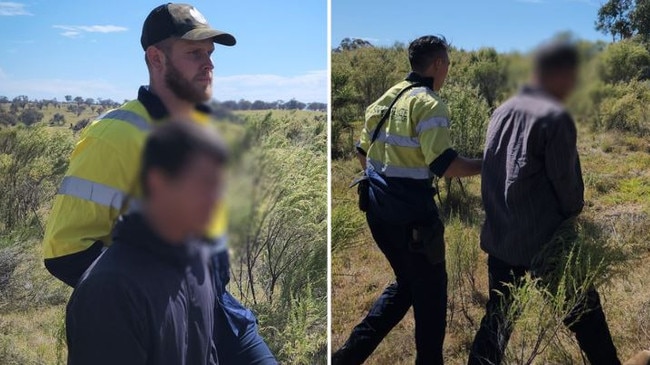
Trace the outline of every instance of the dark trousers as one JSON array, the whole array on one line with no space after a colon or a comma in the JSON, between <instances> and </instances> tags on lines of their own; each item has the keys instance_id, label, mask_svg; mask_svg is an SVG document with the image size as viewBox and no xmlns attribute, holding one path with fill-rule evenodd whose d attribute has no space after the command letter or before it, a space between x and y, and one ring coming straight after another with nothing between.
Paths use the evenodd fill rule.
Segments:
<instances>
[{"instance_id":1,"label":"dark trousers","mask_svg":"<svg viewBox=\"0 0 650 365\"><path fill-rule=\"evenodd\" d=\"M213 256L213 266L216 272L214 277L216 293L215 323L214 334L218 357L220 364L255 365L274 365L278 363L258 331L257 321L251 310L243 305L226 290L226 286L230 279L229 274L230 269L228 251L223 251Z\"/></svg>"},{"instance_id":2,"label":"dark trousers","mask_svg":"<svg viewBox=\"0 0 650 365\"><path fill-rule=\"evenodd\" d=\"M480 328L476 335L471 350L468 364L472 365L479 364L497 365L501 363L503 355L513 329L512 324L507 321L504 314L511 303L512 299L508 284L517 284L530 268L510 265L490 255L488 261L489 285L489 298L486 308L486 313L481 322ZM564 322L575 335L580 347L592 365L613 365L620 364L616 352L600 302L599 295L595 289L590 289L572 310Z\"/></svg>"},{"instance_id":3,"label":"dark trousers","mask_svg":"<svg viewBox=\"0 0 650 365\"><path fill-rule=\"evenodd\" d=\"M413 306L415 320L416 364L443 364L442 349L446 326L447 286L447 276L444 260L434 264L424 253L411 250L409 243L413 236L413 225L396 225L382 220L368 212L367 220L375 241L389 262L396 276L396 282L389 285L375 302L362 322L357 325L342 348L334 354L332 364L362 364L395 325L401 321L411 306ZM431 224L442 225L438 217L433 216ZM444 235L442 229L439 234Z\"/></svg>"},{"instance_id":4,"label":"dark trousers","mask_svg":"<svg viewBox=\"0 0 650 365\"><path fill-rule=\"evenodd\" d=\"M230 329L225 318L221 317L215 324L215 329L218 340L217 345L217 349L219 364L265 365L276 365L277 362L267 345L258 332L258 326L254 323L251 324L237 335Z\"/></svg>"}]
</instances>

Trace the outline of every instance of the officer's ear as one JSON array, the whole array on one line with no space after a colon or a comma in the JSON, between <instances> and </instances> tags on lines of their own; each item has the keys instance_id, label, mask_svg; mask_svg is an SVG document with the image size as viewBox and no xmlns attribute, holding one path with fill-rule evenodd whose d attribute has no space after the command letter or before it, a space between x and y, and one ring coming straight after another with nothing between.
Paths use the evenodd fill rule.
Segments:
<instances>
[{"instance_id":1,"label":"officer's ear","mask_svg":"<svg viewBox=\"0 0 650 365\"><path fill-rule=\"evenodd\" d=\"M165 58L165 54L162 50L157 47L152 45L147 48L145 52L145 56L146 58L147 64L150 68L158 70L162 70L163 68Z\"/></svg>"}]
</instances>

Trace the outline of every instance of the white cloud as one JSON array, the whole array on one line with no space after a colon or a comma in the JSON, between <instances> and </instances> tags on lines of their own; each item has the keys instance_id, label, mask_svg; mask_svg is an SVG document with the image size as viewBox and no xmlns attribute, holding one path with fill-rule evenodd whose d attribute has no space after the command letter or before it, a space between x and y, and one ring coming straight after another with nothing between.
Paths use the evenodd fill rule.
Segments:
<instances>
[{"instance_id":1,"label":"white cloud","mask_svg":"<svg viewBox=\"0 0 650 365\"><path fill-rule=\"evenodd\" d=\"M215 77L213 85L214 94L214 98L221 101L228 100L235 100L244 99L252 101L256 100L271 101L282 100L287 101L293 98L303 102L327 102L328 98L327 93L327 70L318 70L295 76L284 76L267 74L251 75L236 75L221 77Z\"/></svg>"},{"instance_id":2,"label":"white cloud","mask_svg":"<svg viewBox=\"0 0 650 365\"><path fill-rule=\"evenodd\" d=\"M13 16L30 15L34 15L29 12L25 9L25 4L13 2L0 2L0 16Z\"/></svg>"},{"instance_id":3,"label":"white cloud","mask_svg":"<svg viewBox=\"0 0 650 365\"><path fill-rule=\"evenodd\" d=\"M66 37L73 38L79 37L83 33L110 33L127 31L129 29L121 26L111 25L93 25L85 26L57 25L53 25L53 28L65 31L60 34Z\"/></svg>"}]
</instances>

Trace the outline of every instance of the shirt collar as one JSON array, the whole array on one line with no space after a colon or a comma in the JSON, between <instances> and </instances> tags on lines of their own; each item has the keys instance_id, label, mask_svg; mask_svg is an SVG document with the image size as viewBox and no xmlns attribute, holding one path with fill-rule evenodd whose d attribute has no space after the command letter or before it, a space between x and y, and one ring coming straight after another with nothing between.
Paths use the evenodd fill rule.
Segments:
<instances>
[{"instance_id":1,"label":"shirt collar","mask_svg":"<svg viewBox=\"0 0 650 365\"><path fill-rule=\"evenodd\" d=\"M431 89L433 89L434 81L435 80L431 77L425 77L413 71L411 71L407 76L405 80L411 82L424 84L426 86Z\"/></svg>"},{"instance_id":2,"label":"shirt collar","mask_svg":"<svg viewBox=\"0 0 650 365\"><path fill-rule=\"evenodd\" d=\"M141 86L138 91L138 99L143 105L149 114L154 120L158 120L163 119L169 116L169 112L163 103L161 99L150 91L149 86ZM212 114L212 108L208 105L204 103L200 103L196 105L195 109L203 113L208 114Z\"/></svg>"},{"instance_id":3,"label":"shirt collar","mask_svg":"<svg viewBox=\"0 0 650 365\"><path fill-rule=\"evenodd\" d=\"M175 265L181 266L185 266L200 252L198 241L190 240L181 244L171 244L161 237L155 232L142 214L138 213L132 213L119 218L114 229L113 234L114 241L120 244L125 244L139 247L148 251L163 260Z\"/></svg>"}]
</instances>

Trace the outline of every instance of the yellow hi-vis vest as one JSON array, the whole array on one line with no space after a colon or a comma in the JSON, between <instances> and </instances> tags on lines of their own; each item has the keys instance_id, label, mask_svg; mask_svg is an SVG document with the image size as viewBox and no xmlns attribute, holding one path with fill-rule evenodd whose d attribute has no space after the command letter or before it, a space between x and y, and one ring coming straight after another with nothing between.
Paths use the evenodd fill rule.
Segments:
<instances>
[{"instance_id":1,"label":"yellow hi-vis vest","mask_svg":"<svg viewBox=\"0 0 650 365\"><path fill-rule=\"evenodd\" d=\"M107 246L112 242L111 234L114 224L120 215L131 210L137 210L141 202L141 190L139 182L139 172L141 165L141 156L148 132L153 128L154 122L143 104L137 100L133 100L114 110L105 113L82 131L81 137L72 153L68 169L58 191L48 220L44 238L44 259L57 258L86 250L98 240ZM220 239L226 234L226 210L222 203L215 214L207 236L219 243L220 247L215 247L215 252L226 250L226 239ZM192 119L201 124L207 124L210 120L209 115L196 111Z\"/></svg>"},{"instance_id":2,"label":"yellow hi-vis vest","mask_svg":"<svg viewBox=\"0 0 650 365\"><path fill-rule=\"evenodd\" d=\"M434 175L429 166L447 150L452 149L449 127L449 111L447 106L434 91L426 87L416 87L405 92L397 101L391 110L388 119L380 132L376 141L371 145L371 140L378 123L399 92L411 84L411 81L402 81L391 88L383 95L366 109L365 124L357 147L366 153L367 160L369 167L387 177L392 177L418 179L431 179Z\"/></svg>"}]
</instances>

